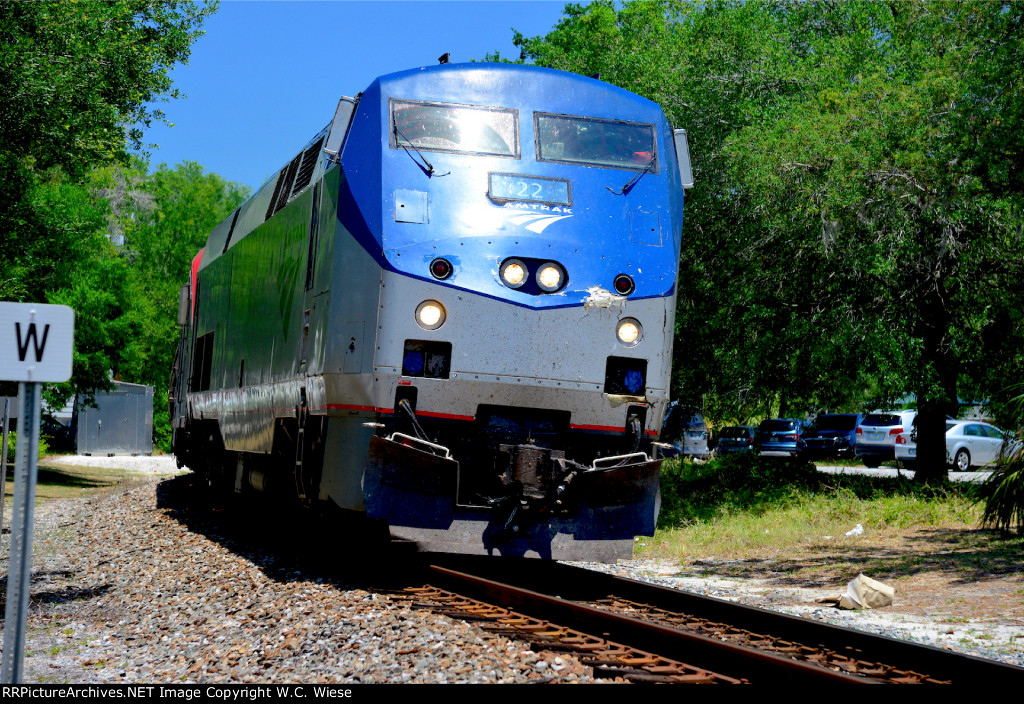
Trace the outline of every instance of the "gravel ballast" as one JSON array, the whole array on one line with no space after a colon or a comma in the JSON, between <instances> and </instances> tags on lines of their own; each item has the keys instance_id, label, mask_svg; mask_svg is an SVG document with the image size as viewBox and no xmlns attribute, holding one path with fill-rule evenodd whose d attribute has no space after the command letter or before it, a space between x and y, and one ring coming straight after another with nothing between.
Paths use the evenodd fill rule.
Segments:
<instances>
[{"instance_id":1,"label":"gravel ballast","mask_svg":"<svg viewBox=\"0 0 1024 704\"><path fill-rule=\"evenodd\" d=\"M174 473L173 464L151 462L162 458L108 458L121 469L139 469L140 484L87 499L50 500L36 509L30 613L24 683L524 683L537 681L592 682L589 672L570 656L531 652L527 646L474 629L463 622L408 607L408 602L307 574L269 554L248 551L226 538L191 528L158 494L168 488L160 474ZM57 462L75 464L104 458L63 458ZM4 536L5 571L9 536Z\"/></svg>"},{"instance_id":2,"label":"gravel ballast","mask_svg":"<svg viewBox=\"0 0 1024 704\"><path fill-rule=\"evenodd\" d=\"M28 652L23 676L26 683L437 683L602 682L570 655L531 651L527 645L491 635L460 621L412 608L406 600L351 585L360 583L358 561L344 564L331 578L232 539L184 514L169 496L186 482L169 457L63 457L46 463L111 466L139 473L139 483L88 498L53 500L36 507ZM813 594L786 594L758 583L693 577L664 561L639 560L592 568L827 621L1024 665L1020 648L1011 636L1022 634L1013 624L1002 624L1006 633L994 631L985 649L950 638L950 624L901 622L898 612L845 612L815 604ZM333 536L315 535L327 554ZM3 566L5 573L9 536L3 535Z\"/></svg>"}]
</instances>

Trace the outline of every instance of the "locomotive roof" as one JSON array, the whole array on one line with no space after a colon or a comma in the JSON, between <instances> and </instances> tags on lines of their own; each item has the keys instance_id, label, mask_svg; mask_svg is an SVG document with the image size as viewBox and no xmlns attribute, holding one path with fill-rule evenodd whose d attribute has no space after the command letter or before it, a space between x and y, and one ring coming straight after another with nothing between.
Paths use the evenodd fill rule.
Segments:
<instances>
[{"instance_id":1,"label":"locomotive roof","mask_svg":"<svg viewBox=\"0 0 1024 704\"><path fill-rule=\"evenodd\" d=\"M662 115L661 107L652 101L624 89L590 77L564 71L531 65L475 62L470 63L437 65L402 71L381 76L366 90L369 94L378 84L383 98L391 97L514 108L533 109L541 106L548 112L573 112L585 104L587 114L596 117L615 117L653 122ZM624 115L624 109L633 113Z\"/></svg>"}]
</instances>

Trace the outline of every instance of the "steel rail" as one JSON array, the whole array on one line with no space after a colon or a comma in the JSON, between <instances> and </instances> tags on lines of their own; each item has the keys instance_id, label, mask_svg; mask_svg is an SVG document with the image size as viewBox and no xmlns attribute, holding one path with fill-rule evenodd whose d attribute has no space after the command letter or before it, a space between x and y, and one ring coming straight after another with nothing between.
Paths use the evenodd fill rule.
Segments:
<instances>
[{"instance_id":1,"label":"steel rail","mask_svg":"<svg viewBox=\"0 0 1024 704\"><path fill-rule=\"evenodd\" d=\"M822 647L853 658L890 663L908 671L934 673L943 680L961 684L980 682L1020 687L1024 684L1024 669L982 658L811 620L612 575L598 574L596 581L589 578L593 571L561 565L581 579L586 579L592 588L603 592L602 597L612 594L678 613L684 613L709 620L741 625L745 629L771 634L777 638Z\"/></svg>"},{"instance_id":2,"label":"steel rail","mask_svg":"<svg viewBox=\"0 0 1024 704\"><path fill-rule=\"evenodd\" d=\"M583 633L599 634L604 638L698 668L757 683L773 682L783 678L794 684L854 683L869 684L877 681L743 646L626 616L432 564L429 569L435 582L443 587L467 596L494 604Z\"/></svg>"},{"instance_id":3,"label":"steel rail","mask_svg":"<svg viewBox=\"0 0 1024 704\"><path fill-rule=\"evenodd\" d=\"M1024 668L938 648L833 625L671 588L555 562L525 559L499 559L435 554L425 557L431 565L442 565L483 578L546 594L557 594L562 601L595 602L610 598L639 602L675 614L680 614L765 636L766 644L788 642L799 645L791 655L811 660L820 659L840 668L847 667L844 660L865 675L876 676L871 671L886 667L890 672L877 675L885 681L940 681L961 684L982 682L1020 687L1024 682ZM743 640L712 633L717 638ZM827 657L822 658L810 650L817 650Z\"/></svg>"}]
</instances>

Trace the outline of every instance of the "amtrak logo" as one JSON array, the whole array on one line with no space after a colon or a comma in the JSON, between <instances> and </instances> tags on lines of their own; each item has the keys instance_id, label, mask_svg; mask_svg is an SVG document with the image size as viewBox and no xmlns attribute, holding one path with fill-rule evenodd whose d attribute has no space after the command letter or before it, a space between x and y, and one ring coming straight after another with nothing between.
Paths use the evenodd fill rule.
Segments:
<instances>
[{"instance_id":1,"label":"amtrak logo","mask_svg":"<svg viewBox=\"0 0 1024 704\"><path fill-rule=\"evenodd\" d=\"M515 202L506 204L502 209L507 222L522 226L526 229L540 235L550 224L572 217L571 208L560 206L550 206L532 203Z\"/></svg>"}]
</instances>

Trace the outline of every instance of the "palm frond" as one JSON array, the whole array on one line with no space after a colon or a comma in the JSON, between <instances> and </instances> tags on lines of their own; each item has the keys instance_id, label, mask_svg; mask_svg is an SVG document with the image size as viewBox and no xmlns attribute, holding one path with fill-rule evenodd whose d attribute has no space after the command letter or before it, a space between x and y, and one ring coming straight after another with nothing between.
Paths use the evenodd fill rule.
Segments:
<instances>
[{"instance_id":1,"label":"palm frond","mask_svg":"<svg viewBox=\"0 0 1024 704\"><path fill-rule=\"evenodd\" d=\"M1019 445L1006 458L1002 459L990 477L978 488L978 498L985 503L981 524L996 528L1006 534L1014 532L1024 533L1024 446Z\"/></svg>"}]
</instances>

